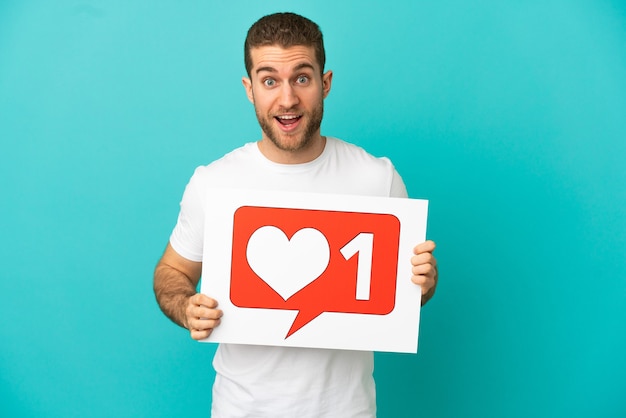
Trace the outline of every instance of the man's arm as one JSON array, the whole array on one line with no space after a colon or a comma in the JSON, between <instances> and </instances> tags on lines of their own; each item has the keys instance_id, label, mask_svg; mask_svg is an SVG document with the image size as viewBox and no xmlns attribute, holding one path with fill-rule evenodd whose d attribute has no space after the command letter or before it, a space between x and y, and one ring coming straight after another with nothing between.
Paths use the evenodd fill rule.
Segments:
<instances>
[{"instance_id":1,"label":"man's arm","mask_svg":"<svg viewBox=\"0 0 626 418\"><path fill-rule=\"evenodd\" d=\"M437 262L433 254L435 247L435 243L432 241L427 241L414 247L414 255L411 259L413 277L412 275L411 279L414 283L421 286L422 290L422 297L421 304L422 306L431 299L435 292L438 279Z\"/></svg>"},{"instance_id":2,"label":"man's arm","mask_svg":"<svg viewBox=\"0 0 626 418\"><path fill-rule=\"evenodd\" d=\"M174 322L182 327L189 329L192 338L198 340L208 337L214 327L218 325L222 312L216 308L218 303L213 299L205 295L196 292L196 288L201 276L202 263L188 260L180 255L168 244L162 257L155 268L153 287L157 301L164 314Z\"/></svg>"}]
</instances>

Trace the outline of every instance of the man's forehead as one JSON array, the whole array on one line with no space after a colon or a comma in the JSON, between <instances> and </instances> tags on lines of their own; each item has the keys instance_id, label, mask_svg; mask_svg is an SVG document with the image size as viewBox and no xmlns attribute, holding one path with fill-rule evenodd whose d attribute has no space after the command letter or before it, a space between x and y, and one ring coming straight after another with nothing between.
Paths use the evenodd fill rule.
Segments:
<instances>
[{"instance_id":1,"label":"man's forehead","mask_svg":"<svg viewBox=\"0 0 626 418\"><path fill-rule=\"evenodd\" d=\"M290 68L295 69L305 67L311 67L316 70L320 68L316 59L314 47L310 46L299 45L291 46L286 48L278 45L267 45L265 46L254 47L250 49L250 54L252 61L252 72L258 72L259 69L279 68Z\"/></svg>"}]
</instances>

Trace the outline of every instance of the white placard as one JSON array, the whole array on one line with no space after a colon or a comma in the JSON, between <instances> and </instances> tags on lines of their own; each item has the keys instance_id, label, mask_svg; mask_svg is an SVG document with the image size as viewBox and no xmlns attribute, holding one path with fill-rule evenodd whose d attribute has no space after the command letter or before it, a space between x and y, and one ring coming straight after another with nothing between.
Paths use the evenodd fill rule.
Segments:
<instances>
[{"instance_id":1,"label":"white placard","mask_svg":"<svg viewBox=\"0 0 626 418\"><path fill-rule=\"evenodd\" d=\"M411 282L411 260L414 246L426 240L427 200L233 189L213 189L207 195L201 292L217 300L224 313L220 324L205 341L227 343L401 352L417 352L421 294L421 288Z\"/></svg>"}]
</instances>

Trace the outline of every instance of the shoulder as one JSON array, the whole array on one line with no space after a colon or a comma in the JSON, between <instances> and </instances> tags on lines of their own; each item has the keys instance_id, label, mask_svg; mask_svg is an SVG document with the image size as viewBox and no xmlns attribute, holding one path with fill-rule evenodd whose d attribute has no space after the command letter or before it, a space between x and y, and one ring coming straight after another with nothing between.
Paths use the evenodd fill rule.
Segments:
<instances>
[{"instance_id":1,"label":"shoulder","mask_svg":"<svg viewBox=\"0 0 626 418\"><path fill-rule=\"evenodd\" d=\"M237 173L243 167L249 166L255 159L258 152L255 152L256 144L253 142L244 144L244 145L229 152L220 158L208 164L197 167L194 172L191 181L210 182L213 177L218 176L222 177L227 176L232 173Z\"/></svg>"},{"instance_id":2,"label":"shoulder","mask_svg":"<svg viewBox=\"0 0 626 418\"><path fill-rule=\"evenodd\" d=\"M333 153L334 153L337 158L341 158L342 162L352 162L366 168L378 168L386 170L393 170L393 165L388 157L377 157L371 154L360 146L334 137L328 137L327 140Z\"/></svg>"},{"instance_id":3,"label":"shoulder","mask_svg":"<svg viewBox=\"0 0 626 418\"><path fill-rule=\"evenodd\" d=\"M335 138L328 138L329 166L334 167L335 180L340 178L348 191L353 194L385 196L394 196L404 194L395 190L397 185L402 183L396 170L389 158L374 156L360 146Z\"/></svg>"}]
</instances>

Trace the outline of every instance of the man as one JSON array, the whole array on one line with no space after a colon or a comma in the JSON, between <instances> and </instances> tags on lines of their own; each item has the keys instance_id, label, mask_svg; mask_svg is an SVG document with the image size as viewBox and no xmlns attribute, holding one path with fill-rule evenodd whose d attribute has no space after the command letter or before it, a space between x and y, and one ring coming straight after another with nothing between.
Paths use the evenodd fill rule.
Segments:
<instances>
[{"instance_id":1,"label":"man","mask_svg":"<svg viewBox=\"0 0 626 418\"><path fill-rule=\"evenodd\" d=\"M160 307L172 321L188 329L192 338L198 340L209 336L222 317L217 301L196 291L202 269L204 218L211 210L203 205L208 187L246 188L288 191L336 193L394 197L407 197L406 188L389 159L373 157L360 148L337 139L321 135L320 128L323 112L323 101L331 89L332 71L324 72L325 56L322 35L317 25L306 18L290 13L281 13L263 17L250 28L245 43L245 63L248 76L242 79L248 99L253 103L262 132L261 140L244 145L207 166L197 168L185 190L178 221L165 251L155 270L154 289ZM216 374L213 390L212 417L373 417L376 413L372 352L220 344L213 362ZM416 246L411 260L413 276L409 279L422 288L423 304L434 295L437 278L436 261L432 254L435 246L431 240Z\"/></svg>"}]
</instances>

